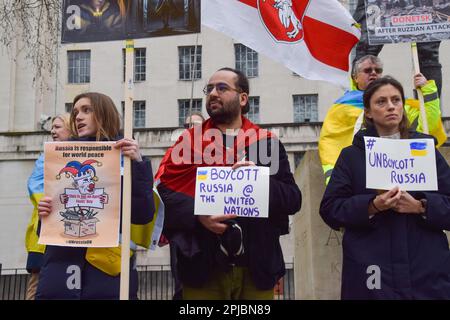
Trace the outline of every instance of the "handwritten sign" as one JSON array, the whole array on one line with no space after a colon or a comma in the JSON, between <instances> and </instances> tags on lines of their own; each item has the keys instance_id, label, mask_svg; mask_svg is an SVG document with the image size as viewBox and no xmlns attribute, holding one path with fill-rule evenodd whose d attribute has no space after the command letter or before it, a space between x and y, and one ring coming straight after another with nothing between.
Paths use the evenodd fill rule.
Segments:
<instances>
[{"instance_id":1,"label":"handwritten sign","mask_svg":"<svg viewBox=\"0 0 450 320\"><path fill-rule=\"evenodd\" d=\"M241 217L264 218L268 218L269 178L269 167L246 166L232 171L231 167L202 167L197 169L196 182L195 205L195 215L212 215L235 214Z\"/></svg>"},{"instance_id":2,"label":"handwritten sign","mask_svg":"<svg viewBox=\"0 0 450 320\"><path fill-rule=\"evenodd\" d=\"M373 189L388 190L398 185L401 190L410 191L430 191L438 189L437 180L434 140L430 139L388 139L373 137L364 137L365 143L366 165L366 187Z\"/></svg>"}]
</instances>

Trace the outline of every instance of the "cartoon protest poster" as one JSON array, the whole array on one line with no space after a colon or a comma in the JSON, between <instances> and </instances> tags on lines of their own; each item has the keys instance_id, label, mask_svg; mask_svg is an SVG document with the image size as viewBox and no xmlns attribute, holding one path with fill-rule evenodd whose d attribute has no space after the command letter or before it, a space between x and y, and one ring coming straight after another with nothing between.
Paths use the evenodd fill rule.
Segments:
<instances>
[{"instance_id":1,"label":"cartoon protest poster","mask_svg":"<svg viewBox=\"0 0 450 320\"><path fill-rule=\"evenodd\" d=\"M120 216L120 150L114 148L114 142L50 142L45 144L44 151L45 158L44 167L44 195L52 197L52 211L48 217L43 218L39 243L63 246L96 247L114 247L118 245Z\"/></svg>"}]
</instances>

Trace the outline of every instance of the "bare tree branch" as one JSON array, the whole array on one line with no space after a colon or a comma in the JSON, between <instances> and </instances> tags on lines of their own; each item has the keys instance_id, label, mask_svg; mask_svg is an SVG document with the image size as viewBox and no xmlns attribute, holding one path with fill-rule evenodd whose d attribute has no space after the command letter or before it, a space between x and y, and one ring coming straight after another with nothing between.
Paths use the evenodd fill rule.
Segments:
<instances>
[{"instance_id":1,"label":"bare tree branch","mask_svg":"<svg viewBox=\"0 0 450 320\"><path fill-rule=\"evenodd\" d=\"M17 41L17 50L24 53L26 59L30 61L34 69L35 79L40 78L44 73L51 74L57 66L57 57L59 42L60 16L61 5L62 1L58 0L0 0L0 43L7 48L9 54L13 44Z\"/></svg>"}]
</instances>

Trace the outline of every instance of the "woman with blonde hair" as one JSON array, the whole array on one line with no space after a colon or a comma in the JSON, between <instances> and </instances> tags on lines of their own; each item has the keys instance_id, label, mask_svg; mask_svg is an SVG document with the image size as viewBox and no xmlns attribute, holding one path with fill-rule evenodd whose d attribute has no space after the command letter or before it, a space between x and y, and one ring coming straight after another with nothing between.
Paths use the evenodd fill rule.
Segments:
<instances>
[{"instance_id":1,"label":"woman with blonde hair","mask_svg":"<svg viewBox=\"0 0 450 320\"><path fill-rule=\"evenodd\" d=\"M27 285L26 300L34 300L38 282L40 269L42 264L43 254L46 246L38 244L38 237L37 232L39 219L37 205L43 195L44 187L44 154L41 154L35 163L35 165L32 173L28 180L28 186L29 196L34 208L33 207L33 212L27 228L25 239L25 244L28 254L26 268L31 275ZM67 113L58 115L52 118L51 134L53 141L66 141L71 137L70 122L70 114Z\"/></svg>"}]
</instances>

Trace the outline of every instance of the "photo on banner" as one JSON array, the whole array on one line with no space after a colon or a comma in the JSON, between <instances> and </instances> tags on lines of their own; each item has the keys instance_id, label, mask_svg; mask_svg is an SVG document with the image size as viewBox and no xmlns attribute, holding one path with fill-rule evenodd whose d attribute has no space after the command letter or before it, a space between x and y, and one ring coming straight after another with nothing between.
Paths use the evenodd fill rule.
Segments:
<instances>
[{"instance_id":1,"label":"photo on banner","mask_svg":"<svg viewBox=\"0 0 450 320\"><path fill-rule=\"evenodd\" d=\"M369 42L372 45L376 45L405 42L427 42L445 40L450 39L450 0L440 0L436 1L430 0L365 0L366 6L366 17Z\"/></svg>"},{"instance_id":2,"label":"photo on banner","mask_svg":"<svg viewBox=\"0 0 450 320\"><path fill-rule=\"evenodd\" d=\"M65 0L62 7L62 43L92 42L131 39L175 35L200 32L200 0Z\"/></svg>"},{"instance_id":3,"label":"photo on banner","mask_svg":"<svg viewBox=\"0 0 450 320\"><path fill-rule=\"evenodd\" d=\"M119 242L119 232L121 196L120 150L113 147L116 142L46 142L44 148L45 163L44 168L44 194L52 198L52 211L49 216L42 218L42 223L39 241L40 244L77 247L117 247Z\"/></svg>"}]
</instances>

